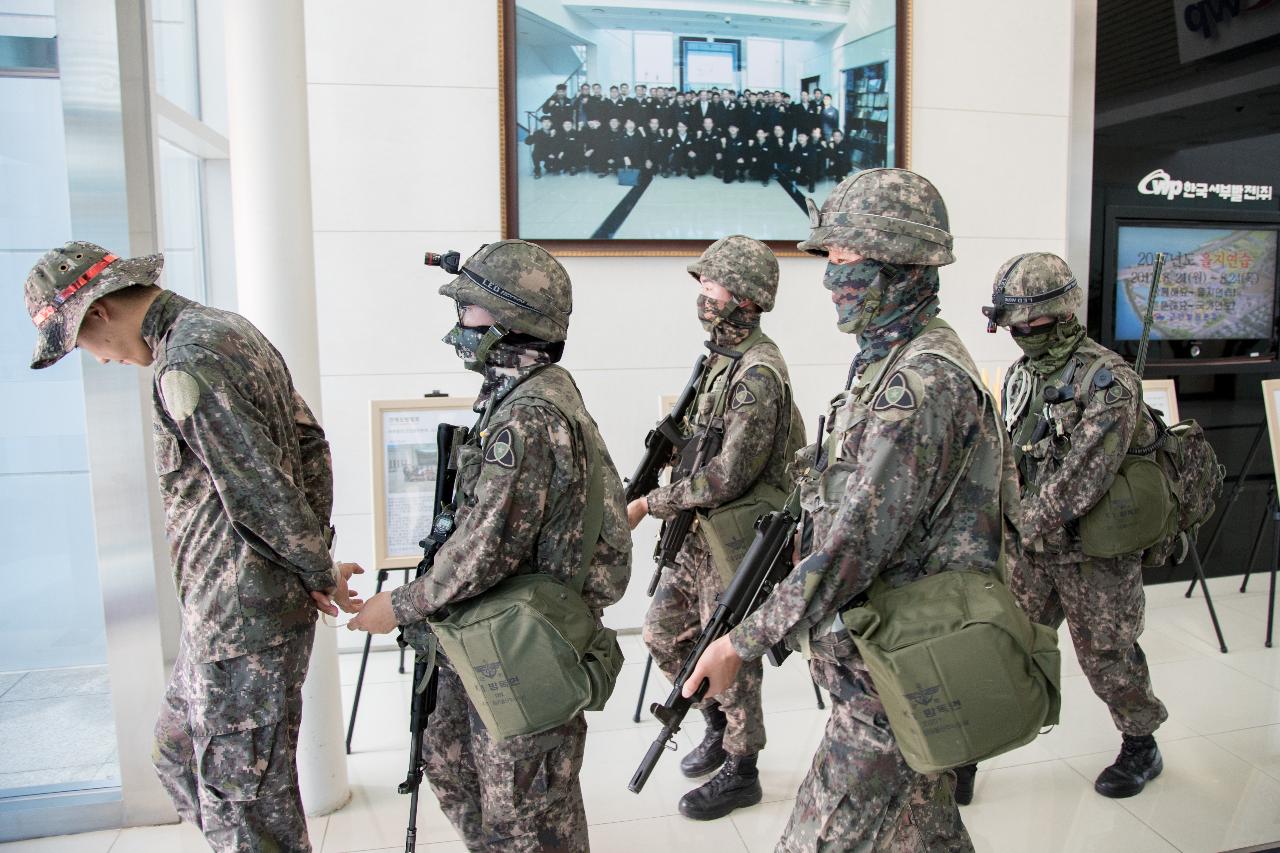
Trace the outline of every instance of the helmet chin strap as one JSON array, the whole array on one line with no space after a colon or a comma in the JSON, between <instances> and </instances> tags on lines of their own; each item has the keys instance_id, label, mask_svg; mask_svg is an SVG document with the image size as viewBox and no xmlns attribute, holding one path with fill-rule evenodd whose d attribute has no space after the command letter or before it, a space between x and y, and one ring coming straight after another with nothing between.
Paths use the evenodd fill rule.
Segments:
<instances>
[{"instance_id":1,"label":"helmet chin strap","mask_svg":"<svg viewBox=\"0 0 1280 853\"><path fill-rule=\"evenodd\" d=\"M509 334L508 330L502 325L498 323L493 323L480 341L475 352L476 361L481 365L485 364L490 351Z\"/></svg>"}]
</instances>

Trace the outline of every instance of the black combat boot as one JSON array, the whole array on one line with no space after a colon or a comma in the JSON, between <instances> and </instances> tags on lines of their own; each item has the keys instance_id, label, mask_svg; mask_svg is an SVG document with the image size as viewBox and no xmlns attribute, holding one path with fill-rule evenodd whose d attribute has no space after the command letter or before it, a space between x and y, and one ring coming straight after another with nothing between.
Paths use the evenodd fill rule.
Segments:
<instances>
[{"instance_id":1,"label":"black combat boot","mask_svg":"<svg viewBox=\"0 0 1280 853\"><path fill-rule=\"evenodd\" d=\"M1112 798L1124 798L1134 796L1142 791L1146 783L1160 774L1163 768L1162 758L1153 735L1135 736L1124 734L1121 751L1115 762L1101 773L1095 782L1095 790L1101 795Z\"/></svg>"},{"instance_id":2,"label":"black combat boot","mask_svg":"<svg viewBox=\"0 0 1280 853\"><path fill-rule=\"evenodd\" d=\"M685 794L679 802L679 809L682 815L695 820L713 820L727 815L737 808L753 805L761 801L763 795L756 765L756 754L746 756L729 755L718 773L703 785Z\"/></svg>"},{"instance_id":3,"label":"black combat boot","mask_svg":"<svg viewBox=\"0 0 1280 853\"><path fill-rule=\"evenodd\" d=\"M977 766L976 764L968 764L954 768L957 780L954 792L954 799L958 805L967 805L972 803Z\"/></svg>"},{"instance_id":4,"label":"black combat boot","mask_svg":"<svg viewBox=\"0 0 1280 853\"><path fill-rule=\"evenodd\" d=\"M681 760L681 770L687 778L695 778L705 775L715 770L723 764L727 757L723 747L723 739L727 723L727 718L719 706L712 704L703 712L706 728L703 739L699 745Z\"/></svg>"}]
</instances>

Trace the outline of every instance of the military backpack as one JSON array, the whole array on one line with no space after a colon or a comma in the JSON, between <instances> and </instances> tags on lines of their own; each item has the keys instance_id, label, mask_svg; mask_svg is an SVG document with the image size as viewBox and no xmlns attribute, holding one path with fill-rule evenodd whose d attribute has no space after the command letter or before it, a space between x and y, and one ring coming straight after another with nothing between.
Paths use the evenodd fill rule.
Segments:
<instances>
[{"instance_id":1,"label":"military backpack","mask_svg":"<svg viewBox=\"0 0 1280 853\"><path fill-rule=\"evenodd\" d=\"M1045 726L1057 724L1060 707L1060 657L1055 630L1031 622L1004 583L1004 489L1001 481L1001 557L995 573L955 566L893 589L879 579L840 616L870 674L899 747L908 765L920 773L932 773L987 759L1031 742ZM983 399L982 418L990 418L996 427L1003 461L1005 435L995 411L994 399L974 370L945 351L907 345L899 350L942 357L966 373ZM955 477L931 511L930 519L937 518L969 471L975 449L971 445ZM938 318L925 331L951 330ZM873 381L877 385L892 372L886 366ZM997 477L1004 478L1003 464L997 464Z\"/></svg>"},{"instance_id":2,"label":"military backpack","mask_svg":"<svg viewBox=\"0 0 1280 853\"><path fill-rule=\"evenodd\" d=\"M584 710L601 710L611 695L624 660L615 631L602 625L581 596L600 539L604 517L603 471L599 451L589 431L577 423L576 435L588 453L588 494L583 526L581 563L569 585L545 573L520 574L506 578L479 595L451 606L446 614L427 621L490 735L499 739L545 731L564 724ZM510 396L541 396L529 389L527 379Z\"/></svg>"}]
</instances>

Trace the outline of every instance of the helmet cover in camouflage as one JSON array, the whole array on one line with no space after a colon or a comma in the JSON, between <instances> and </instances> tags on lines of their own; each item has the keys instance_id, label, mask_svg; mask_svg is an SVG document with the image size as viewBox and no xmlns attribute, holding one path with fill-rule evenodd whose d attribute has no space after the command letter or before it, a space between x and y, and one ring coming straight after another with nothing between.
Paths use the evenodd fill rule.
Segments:
<instances>
[{"instance_id":1,"label":"helmet cover in camouflage","mask_svg":"<svg viewBox=\"0 0 1280 853\"><path fill-rule=\"evenodd\" d=\"M861 171L845 179L832 191L819 210L812 199L807 199L811 229L809 238L797 245L802 251L825 256L831 248L844 249L878 261L892 264L941 266L954 262L953 243L946 207L937 189L924 177L904 169L881 168Z\"/></svg>"},{"instance_id":2,"label":"helmet cover in camouflage","mask_svg":"<svg viewBox=\"0 0 1280 853\"><path fill-rule=\"evenodd\" d=\"M476 305L487 309L502 326L550 342L558 342L566 339L572 305L571 281L563 267L547 250L536 244L516 239L508 239L485 245L463 263L461 274L440 288L439 292L463 305Z\"/></svg>"},{"instance_id":3,"label":"helmet cover in camouflage","mask_svg":"<svg viewBox=\"0 0 1280 853\"><path fill-rule=\"evenodd\" d=\"M993 287L993 308L984 308L983 313L996 325L1007 326L1018 323L1026 323L1037 317L1065 317L1077 314L1084 305L1085 295L1067 263L1057 255L1045 252L1019 254L1002 264L997 273Z\"/></svg>"},{"instance_id":4,"label":"helmet cover in camouflage","mask_svg":"<svg viewBox=\"0 0 1280 853\"><path fill-rule=\"evenodd\" d=\"M119 258L102 247L88 242L73 241L44 254L30 271L25 283L25 301L28 312L38 331L37 339L30 366L34 369L45 368L55 363L73 349L85 314L93 302L110 293L129 286L154 284L161 272L164 260L161 254L125 259Z\"/></svg>"},{"instance_id":5,"label":"helmet cover in camouflage","mask_svg":"<svg viewBox=\"0 0 1280 853\"><path fill-rule=\"evenodd\" d=\"M741 235L732 235L716 241L703 252L699 259L687 266L688 272L699 281L706 278L723 286L739 299L749 299L766 312L773 309L778 285L779 269L777 260L771 249L760 241Z\"/></svg>"}]
</instances>

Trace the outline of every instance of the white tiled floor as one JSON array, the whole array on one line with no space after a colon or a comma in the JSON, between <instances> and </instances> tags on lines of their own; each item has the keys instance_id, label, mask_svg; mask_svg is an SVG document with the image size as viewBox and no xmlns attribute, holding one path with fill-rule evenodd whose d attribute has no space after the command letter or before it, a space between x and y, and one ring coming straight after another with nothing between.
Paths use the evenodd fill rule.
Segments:
<instances>
[{"instance_id":1,"label":"white tiled floor","mask_svg":"<svg viewBox=\"0 0 1280 853\"><path fill-rule=\"evenodd\" d=\"M1231 651L1219 654L1202 598L1183 599L1184 583L1149 587L1147 628L1142 644L1152 664L1156 691L1170 709L1170 719L1159 734L1166 770L1140 797L1109 801L1092 792L1092 778L1112 760L1120 742L1105 709L1088 688L1063 630L1064 707L1061 725L1028 746L984 764L978 775L975 802L962 813L978 851L1081 851L1085 853L1209 853L1280 841L1280 649L1263 649L1267 586L1258 578L1242 596L1238 579L1221 578L1210 583ZM779 671L766 666L765 703L770 743L760 759L765 802L710 824L680 818L675 805L690 783L678 773L678 754L664 757L641 796L631 795L624 786L655 733L652 721L630 722L645 656L636 637L625 637L628 661L611 704L602 712L590 715L590 734L582 781L595 851L663 851L694 847L722 852L771 850L787 821L794 795L820 738L826 713L816 710L806 672L795 657ZM407 691L393 651L372 656L349 765L353 801L336 814L311 821L312 840L318 853L389 853L403 849L407 799L394 792L406 769ZM167 825L0 845L0 853L141 853L205 850L200 836L191 828ZM435 853L465 850L425 787L419 811L419 849ZM348 703L360 659L348 654L340 660ZM682 753L700 737L700 725L693 720L681 737ZM669 688L656 674L648 692L651 701Z\"/></svg>"}]
</instances>

